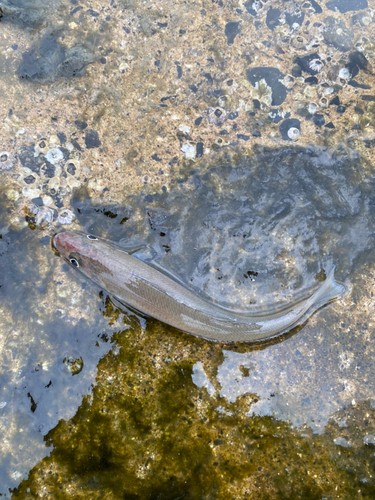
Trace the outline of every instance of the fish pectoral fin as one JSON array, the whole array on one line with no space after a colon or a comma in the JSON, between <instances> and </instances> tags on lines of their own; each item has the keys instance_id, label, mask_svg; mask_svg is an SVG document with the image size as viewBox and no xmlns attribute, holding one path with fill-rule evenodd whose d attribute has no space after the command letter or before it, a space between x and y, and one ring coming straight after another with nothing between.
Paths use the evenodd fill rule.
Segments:
<instances>
[{"instance_id":1,"label":"fish pectoral fin","mask_svg":"<svg viewBox=\"0 0 375 500\"><path fill-rule=\"evenodd\" d=\"M121 250L130 255L131 255L137 252L146 248L150 250L151 250L151 247L145 241L141 241L139 242L135 242L132 244L121 244L121 241L119 245L118 245Z\"/></svg>"},{"instance_id":2,"label":"fish pectoral fin","mask_svg":"<svg viewBox=\"0 0 375 500\"><path fill-rule=\"evenodd\" d=\"M147 244L140 244L140 245L133 247L127 250L127 252L130 256L131 255L137 252L146 248L149 248Z\"/></svg>"}]
</instances>

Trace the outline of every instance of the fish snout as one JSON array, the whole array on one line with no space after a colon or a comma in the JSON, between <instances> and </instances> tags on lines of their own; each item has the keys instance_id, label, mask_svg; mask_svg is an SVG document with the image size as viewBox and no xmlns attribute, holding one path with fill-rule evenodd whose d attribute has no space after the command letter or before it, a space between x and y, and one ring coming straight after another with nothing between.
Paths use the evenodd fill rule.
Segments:
<instances>
[{"instance_id":1,"label":"fish snout","mask_svg":"<svg viewBox=\"0 0 375 500\"><path fill-rule=\"evenodd\" d=\"M60 255L60 251L58 249L56 245L55 239L58 235L58 233L57 233L53 235L50 240L50 243L52 251L57 255Z\"/></svg>"},{"instance_id":2,"label":"fish snout","mask_svg":"<svg viewBox=\"0 0 375 500\"><path fill-rule=\"evenodd\" d=\"M55 234L52 238L51 245L53 250L58 254L67 257L72 251L76 250L76 248L72 241L71 234L68 232L63 232Z\"/></svg>"}]
</instances>

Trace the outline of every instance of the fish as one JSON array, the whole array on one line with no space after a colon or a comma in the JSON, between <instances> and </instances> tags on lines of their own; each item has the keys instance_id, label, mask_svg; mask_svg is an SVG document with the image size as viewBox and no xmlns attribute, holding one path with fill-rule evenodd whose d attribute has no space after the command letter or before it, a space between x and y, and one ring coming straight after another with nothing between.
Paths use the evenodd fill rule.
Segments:
<instances>
[{"instance_id":1,"label":"fish","mask_svg":"<svg viewBox=\"0 0 375 500\"><path fill-rule=\"evenodd\" d=\"M209 340L227 343L240 342L256 342L271 338L286 332L305 322L309 316L326 304L344 296L346 292L346 286L334 280L334 266L330 269L324 282L317 288L312 289L302 296L298 293L283 307L271 305L262 310L235 311L201 297L175 279L126 252L121 246L93 235L79 232L65 231L52 236L52 249L73 267L110 294L116 301L144 314L187 333Z\"/></svg>"}]
</instances>

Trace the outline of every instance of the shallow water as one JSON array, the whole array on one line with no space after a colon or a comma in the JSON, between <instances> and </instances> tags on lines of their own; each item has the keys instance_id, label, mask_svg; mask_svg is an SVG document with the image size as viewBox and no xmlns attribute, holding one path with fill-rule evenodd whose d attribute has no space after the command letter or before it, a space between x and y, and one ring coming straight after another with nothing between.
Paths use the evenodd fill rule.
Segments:
<instances>
[{"instance_id":1,"label":"shallow water","mask_svg":"<svg viewBox=\"0 0 375 500\"><path fill-rule=\"evenodd\" d=\"M0 382L0 495L4 498L100 498L117 499L302 498L373 498L375 493L375 414L373 297L374 291L374 183L373 8L364 0L353 2L219 2L181 3L55 1L46 10L44 3L3 0L0 28L1 99L0 204ZM352 294L319 310L306 324L266 344L221 345L189 336L149 318L118 310L106 295L51 252L50 236L62 229L87 231L139 250L135 256L177 277L198 293L228 307L245 309L249 303L261 307L283 300L323 280L326 268L334 264L336 277L349 285Z\"/></svg>"}]
</instances>

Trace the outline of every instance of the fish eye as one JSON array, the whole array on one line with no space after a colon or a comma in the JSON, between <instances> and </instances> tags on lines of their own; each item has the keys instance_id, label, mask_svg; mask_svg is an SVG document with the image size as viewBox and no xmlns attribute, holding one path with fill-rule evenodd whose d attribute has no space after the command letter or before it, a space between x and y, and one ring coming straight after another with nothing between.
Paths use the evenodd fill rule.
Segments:
<instances>
[{"instance_id":1,"label":"fish eye","mask_svg":"<svg viewBox=\"0 0 375 500\"><path fill-rule=\"evenodd\" d=\"M87 236L87 240L88 239L92 241L96 240L99 239L94 236L90 234L88 234Z\"/></svg>"},{"instance_id":2,"label":"fish eye","mask_svg":"<svg viewBox=\"0 0 375 500\"><path fill-rule=\"evenodd\" d=\"M74 258L70 258L69 260L72 265L77 268L79 267L79 265L78 260Z\"/></svg>"}]
</instances>

